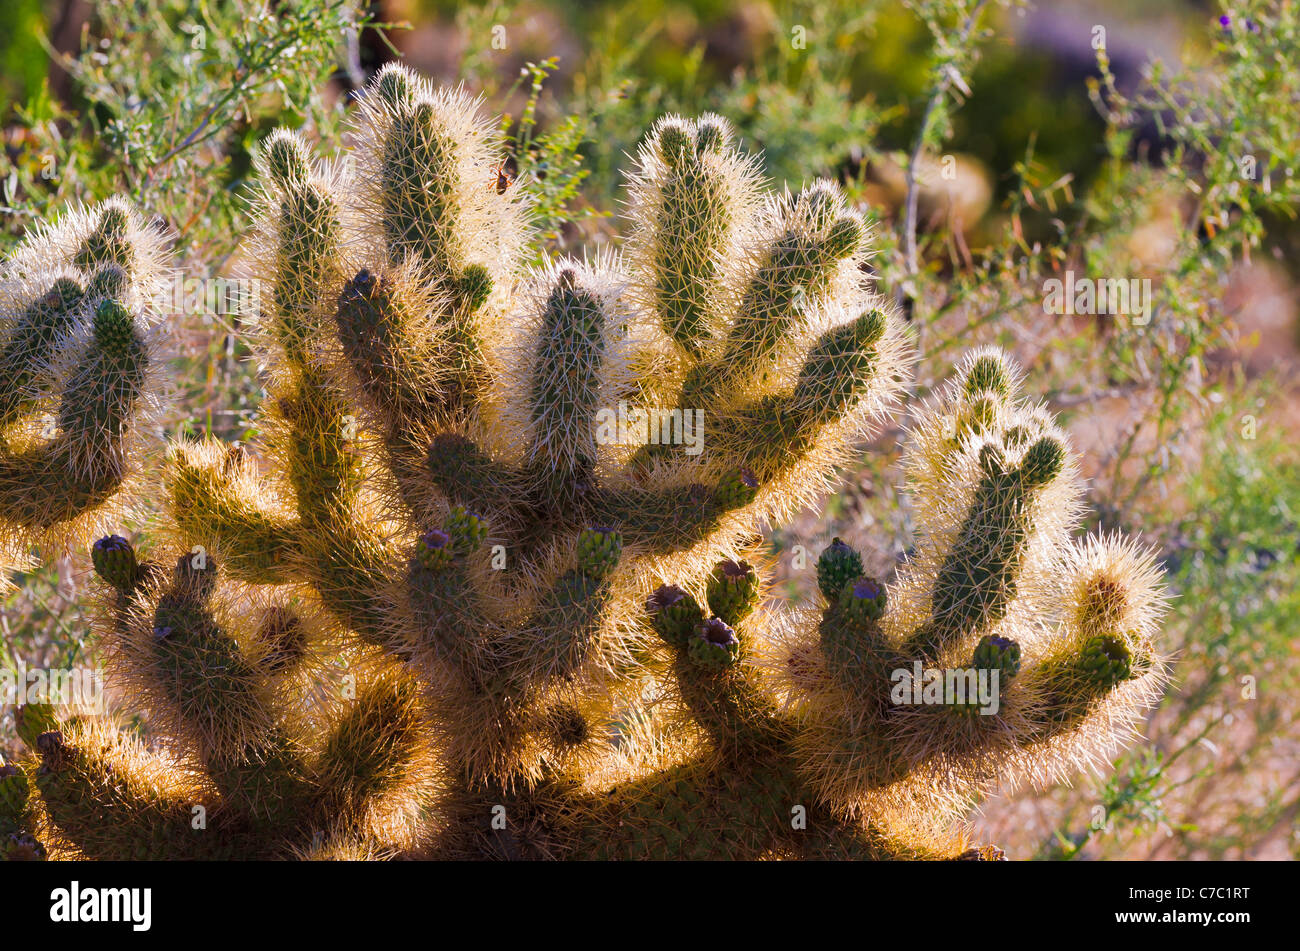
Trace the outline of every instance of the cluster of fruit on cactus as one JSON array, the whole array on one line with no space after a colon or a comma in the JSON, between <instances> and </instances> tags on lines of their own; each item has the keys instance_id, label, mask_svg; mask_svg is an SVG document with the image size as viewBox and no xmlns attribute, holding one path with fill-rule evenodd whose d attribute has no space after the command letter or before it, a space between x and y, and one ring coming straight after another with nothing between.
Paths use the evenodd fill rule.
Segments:
<instances>
[{"instance_id":1,"label":"cluster of fruit on cactus","mask_svg":"<svg viewBox=\"0 0 1300 951\"><path fill-rule=\"evenodd\" d=\"M904 458L920 542L891 580L866 577L860 555L836 539L816 561L819 599L790 608L765 595L771 565L755 527L780 523L835 488L837 474L906 391L912 359L906 331L866 280L870 230L832 181L774 195L722 117L664 117L649 131L628 176L624 250L530 268L529 185L500 176L501 144L474 101L393 66L381 72L357 103L349 162L317 163L301 136L279 130L260 147L252 273L264 289L255 340L268 383L253 450L212 440L172 442L160 464L165 509L146 555L117 533L98 538L90 553L99 581L97 648L122 709L110 715L30 704L17 717L31 754L0 769L0 829L9 857L169 858L354 857L993 857L966 841L961 818L988 791L1105 762L1161 690L1165 668L1152 643L1163 605L1151 557L1117 537L1075 538L1083 495L1075 457L1049 412L1019 396L1020 372L1003 352L977 348L917 416ZM163 239L117 198L34 235L5 267L0 386L0 524L14 560L38 544L49 552L128 526L159 361L150 296L164 276ZM993 707L916 686L900 691L900 677L923 671L970 673L998 686ZM602 422L613 407L631 407L657 423L613 439ZM704 420L697 452L675 442L685 419ZM144 713L145 731L122 729L123 715Z\"/></svg>"}]
</instances>

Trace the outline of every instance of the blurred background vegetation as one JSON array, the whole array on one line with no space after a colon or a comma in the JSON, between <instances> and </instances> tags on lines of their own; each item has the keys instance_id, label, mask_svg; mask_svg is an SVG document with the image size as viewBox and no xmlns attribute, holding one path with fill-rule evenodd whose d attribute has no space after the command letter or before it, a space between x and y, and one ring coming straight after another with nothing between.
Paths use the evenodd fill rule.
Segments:
<instances>
[{"instance_id":1,"label":"blurred background vegetation","mask_svg":"<svg viewBox=\"0 0 1300 951\"><path fill-rule=\"evenodd\" d=\"M119 0L7 0L0 40L0 247L67 205L125 191L174 232L180 275L225 275L237 264L248 219L244 193L255 143L276 124L293 125L334 149L354 92L381 63L399 56L441 81L466 83L504 116L513 172L532 181L548 254L619 240L620 167L652 120L664 111L718 111L733 120L776 184L833 176L877 223L876 279L910 319L922 354L914 395L922 400L968 346L991 341L1013 350L1084 452L1095 529L1132 531L1163 554L1173 606L1166 643L1175 656L1175 683L1138 743L1105 777L1081 777L1072 788L1004 791L971 818L973 837L1025 858L1282 858L1300 855L1297 621L1300 617L1300 387L1296 281L1300 244L1300 13L1292 0L1054 0L866 0L772 3L755 0L546 0L460 4L431 0ZM171 314L175 391L166 430L247 439L262 386L235 317L211 314ZM796 544L817 552L835 534L870 552L875 571L888 573L912 544L907 499L896 490L902 419L870 444L836 496L770 537L782 566ZM0 665L94 663L84 602L85 553L23 575L0 609ZM1046 314L1043 282L1069 271L1081 278L1151 280L1151 318ZM812 579L786 570L780 588L790 599L809 596Z\"/></svg>"}]
</instances>

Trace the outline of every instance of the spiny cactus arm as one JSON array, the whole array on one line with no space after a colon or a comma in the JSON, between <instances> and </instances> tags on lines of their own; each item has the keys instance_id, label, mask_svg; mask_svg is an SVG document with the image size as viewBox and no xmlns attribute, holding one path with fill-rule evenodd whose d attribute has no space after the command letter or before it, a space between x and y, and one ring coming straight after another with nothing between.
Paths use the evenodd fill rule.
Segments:
<instances>
[{"instance_id":1,"label":"spiny cactus arm","mask_svg":"<svg viewBox=\"0 0 1300 951\"><path fill-rule=\"evenodd\" d=\"M786 196L770 209L769 235L754 252L758 260L716 357L692 370L684 386L681 406L707 406L718 395L742 391L746 385L762 380L815 308L826 301L840 283L850 286L858 280L856 271L867 251L868 228L858 215L848 210L839 189L829 182L819 182L805 188L797 197Z\"/></svg>"},{"instance_id":2,"label":"spiny cactus arm","mask_svg":"<svg viewBox=\"0 0 1300 951\"><path fill-rule=\"evenodd\" d=\"M327 179L312 169L306 145L296 135L277 129L259 155L259 166L266 183L267 216L276 223L272 231L272 299L264 318L269 336L284 356L286 374L275 389L270 440L272 451L283 456L305 534L322 527L338 530L346 518L362 479L356 451L356 420L331 371L318 357L319 342L326 330L328 304L342 284L340 249L343 242L339 204Z\"/></svg>"},{"instance_id":3,"label":"spiny cactus arm","mask_svg":"<svg viewBox=\"0 0 1300 951\"><path fill-rule=\"evenodd\" d=\"M84 290L78 281L68 276L56 280L46 292L22 308L14 320L0 352L0 433L16 422L40 400L39 371L49 364L58 344L76 327L78 312L84 298Z\"/></svg>"},{"instance_id":4,"label":"spiny cactus arm","mask_svg":"<svg viewBox=\"0 0 1300 951\"><path fill-rule=\"evenodd\" d=\"M733 247L757 207L758 173L755 161L734 147L731 125L717 115L706 115L694 120L669 115L657 121L637 155L637 169L629 177L629 221L633 224L629 240L635 273L645 276L636 289L665 332L689 359L699 360L726 323L729 295L727 263L734 258Z\"/></svg>"},{"instance_id":5,"label":"spiny cactus arm","mask_svg":"<svg viewBox=\"0 0 1300 951\"><path fill-rule=\"evenodd\" d=\"M887 319L882 310L871 308L820 336L808 352L791 391L764 396L725 412L718 424L711 451L719 457L754 472L761 485L773 482L804 458L824 428L840 422L856 405L879 391L878 373L892 371L895 361L885 352L894 342L886 339Z\"/></svg>"},{"instance_id":6,"label":"spiny cactus arm","mask_svg":"<svg viewBox=\"0 0 1300 951\"><path fill-rule=\"evenodd\" d=\"M1154 646L1164 606L1159 573L1151 553L1118 536L1093 536L1072 545L1062 579L1064 590L1064 620L1045 657L1024 673L1023 687L1039 699L1032 712L1033 727L1022 739L1022 743L1035 744L1079 730L1088 731L1090 717L1132 720L1134 709L1155 703L1167 675L1165 661Z\"/></svg>"},{"instance_id":7,"label":"spiny cactus arm","mask_svg":"<svg viewBox=\"0 0 1300 951\"><path fill-rule=\"evenodd\" d=\"M695 642L684 650L678 650L674 658L673 672L681 698L692 719L705 733L719 755L730 761L741 761L753 757L758 752L779 744L791 735L790 724L779 715L775 703L764 693L751 668L739 659L722 667L715 667L716 658L728 645L721 642L729 635L711 630L721 625L706 621L705 632L697 636L696 642L709 645L692 651Z\"/></svg>"},{"instance_id":8,"label":"spiny cactus arm","mask_svg":"<svg viewBox=\"0 0 1300 951\"><path fill-rule=\"evenodd\" d=\"M300 136L279 128L269 136L257 155L257 167L264 191L257 202L264 216L265 254L271 293L261 316L266 334L280 347L286 364L299 370L311 364L319 336L324 330L325 302L333 299L341 285L340 256L342 241L339 204L330 181L313 169L309 150Z\"/></svg>"},{"instance_id":9,"label":"spiny cactus arm","mask_svg":"<svg viewBox=\"0 0 1300 951\"><path fill-rule=\"evenodd\" d=\"M396 570L393 552L388 543L369 531L369 526L358 526L351 535L333 536L324 529L307 533L313 540L303 571L325 607L352 630L368 641L383 647L391 647L387 594Z\"/></svg>"},{"instance_id":10,"label":"spiny cactus arm","mask_svg":"<svg viewBox=\"0 0 1300 951\"><path fill-rule=\"evenodd\" d=\"M416 255L429 270L430 279L449 282L460 276L466 263L454 232L462 211L462 153L466 146L450 125L463 117L449 114L462 103L458 97L429 97L421 82L404 69L390 68L377 78L366 100L382 123L382 170L378 184L384 235L393 264L401 263L407 255Z\"/></svg>"},{"instance_id":11,"label":"spiny cactus arm","mask_svg":"<svg viewBox=\"0 0 1300 951\"><path fill-rule=\"evenodd\" d=\"M62 213L54 223L37 222L0 267L0 281L22 284L42 283L42 277L76 276L83 281L101 270L112 268L123 272L128 282L140 292L140 299L147 300L161 285L166 255L163 245L164 233L155 223L146 222L130 200L118 194L89 207L75 207Z\"/></svg>"},{"instance_id":12,"label":"spiny cactus arm","mask_svg":"<svg viewBox=\"0 0 1300 951\"><path fill-rule=\"evenodd\" d=\"M211 551L222 551L224 567L236 578L255 584L280 584L294 581L301 528L297 516L275 508L264 501L265 491L242 450L210 441L200 444L171 446L162 479L173 523L187 541Z\"/></svg>"},{"instance_id":13,"label":"spiny cactus arm","mask_svg":"<svg viewBox=\"0 0 1300 951\"><path fill-rule=\"evenodd\" d=\"M626 483L598 487L588 500L589 519L594 522L620 526L626 546L643 552L668 553L687 550L715 533L730 514L742 509L754 500L759 488L759 481L749 469L738 468L722 477L712 488L700 483L651 488Z\"/></svg>"},{"instance_id":14,"label":"spiny cactus arm","mask_svg":"<svg viewBox=\"0 0 1300 951\"><path fill-rule=\"evenodd\" d=\"M930 655L959 639L969 640L973 632L983 632L1006 616L1016 595L1021 566L1028 554L1034 530L1033 511L1043 494L1063 472L1067 458L1064 445L1056 436L1044 435L1033 443L1017 465L1010 462L1001 446L986 443L979 451L980 480L969 512L940 569L933 588L931 620L909 640L914 647Z\"/></svg>"},{"instance_id":15,"label":"spiny cactus arm","mask_svg":"<svg viewBox=\"0 0 1300 951\"><path fill-rule=\"evenodd\" d=\"M308 535L318 531L355 533L360 528L355 519L357 501L364 475L358 439L356 418L344 396L335 386L322 368L314 366L303 373L298 387L278 401L276 409L282 428L277 427L272 439L275 451L286 463L286 478L293 492L303 532ZM305 538L306 548L312 546Z\"/></svg>"},{"instance_id":16,"label":"spiny cactus arm","mask_svg":"<svg viewBox=\"0 0 1300 951\"><path fill-rule=\"evenodd\" d=\"M281 729L273 727L263 737L240 748L212 753L204 763L205 771L220 795L222 805L254 834L261 834L268 842L300 835L312 816L309 811L315 797L315 787L309 780L305 751Z\"/></svg>"},{"instance_id":17,"label":"spiny cactus arm","mask_svg":"<svg viewBox=\"0 0 1300 951\"><path fill-rule=\"evenodd\" d=\"M848 583L837 583L832 559L824 553L818 567L826 566L828 583L823 586L823 592L830 592L829 601L818 626L818 643L829 675L851 699L850 706L866 718L875 720L883 711L892 672L905 666L909 656L893 646L884 632L881 622L886 602L884 586L873 578L861 574Z\"/></svg>"},{"instance_id":18,"label":"spiny cactus arm","mask_svg":"<svg viewBox=\"0 0 1300 951\"><path fill-rule=\"evenodd\" d=\"M432 657L447 661L461 674L468 689L524 705L555 683L572 681L596 652L610 597L610 578L621 556L621 541L616 531L601 528L585 530L578 536L575 568L562 573L538 595L530 615L513 627L494 621L469 573L466 557L481 541L486 530L469 531L482 522L457 507L448 520L447 530L434 529L422 536L409 570L415 660L423 647L432 651Z\"/></svg>"},{"instance_id":19,"label":"spiny cactus arm","mask_svg":"<svg viewBox=\"0 0 1300 951\"><path fill-rule=\"evenodd\" d=\"M574 678L596 650L610 596L610 579L621 558L623 542L620 533L612 528L598 527L582 531L577 539L576 568L561 574L541 596L533 613L520 630L511 633L502 653L501 664L510 683L517 684L522 691L535 691L550 683Z\"/></svg>"},{"instance_id":20,"label":"spiny cactus arm","mask_svg":"<svg viewBox=\"0 0 1300 951\"><path fill-rule=\"evenodd\" d=\"M262 623L258 639L277 638L281 643L268 644L261 663L215 617L213 601L217 593L215 562L202 555L184 554L170 574L153 562L138 563L129 542L115 535L98 541L92 551L92 562L101 579L114 590L114 626L106 641L115 679L131 684L137 694L149 700L155 724L186 745L212 781L223 805L258 828L291 826L309 797L302 752L278 725L273 700L273 678L289 669L293 645L283 641L291 635L284 610L271 613L281 624Z\"/></svg>"},{"instance_id":21,"label":"spiny cactus arm","mask_svg":"<svg viewBox=\"0 0 1300 951\"><path fill-rule=\"evenodd\" d=\"M363 829L366 817L386 800L408 797L412 786L417 784L426 745L424 716L419 708L417 685L407 676L395 673L368 681L333 722L323 748L313 767L312 777L318 791L313 808L323 823Z\"/></svg>"},{"instance_id":22,"label":"spiny cactus arm","mask_svg":"<svg viewBox=\"0 0 1300 951\"><path fill-rule=\"evenodd\" d=\"M415 554L410 560L403 586L408 614L407 633L395 635L397 650L425 664L429 662L449 664L462 675L471 686L480 686L495 675L495 664L488 661L488 644L500 630L486 621L491 615L472 580L467 558L482 540L471 529L482 523L457 506L445 529L432 529L417 539Z\"/></svg>"},{"instance_id":23,"label":"spiny cactus arm","mask_svg":"<svg viewBox=\"0 0 1300 951\"><path fill-rule=\"evenodd\" d=\"M527 482L523 473L508 463L494 459L467 437L453 433L443 433L433 439L428 451L426 467L434 485L453 503L474 511L491 512L494 523L509 524L518 520Z\"/></svg>"},{"instance_id":24,"label":"spiny cactus arm","mask_svg":"<svg viewBox=\"0 0 1300 951\"><path fill-rule=\"evenodd\" d=\"M374 221L390 267L414 268L420 282L446 305L438 308L437 318L446 335L446 354L451 371L445 391L450 407L471 408L485 380L485 305L495 287L510 285L527 231L523 196L499 170L504 159L498 132L480 115L478 102L461 91L436 91L404 66L393 64L385 68L359 100L356 131L362 188L359 198L368 220Z\"/></svg>"},{"instance_id":25,"label":"spiny cactus arm","mask_svg":"<svg viewBox=\"0 0 1300 951\"><path fill-rule=\"evenodd\" d=\"M234 756L266 735L273 721L266 677L216 615L217 567L212 556L183 554L171 575L156 591L136 591L136 616L132 619L126 642L118 645L118 659L123 674L131 676L135 686L150 698L154 715L165 720L169 733L186 738L205 762L215 756Z\"/></svg>"},{"instance_id":26,"label":"spiny cactus arm","mask_svg":"<svg viewBox=\"0 0 1300 951\"><path fill-rule=\"evenodd\" d=\"M429 427L444 408L443 380L451 368L436 364L436 355L422 335L410 298L413 292L364 268L345 284L334 316L343 353L360 386L362 393L392 445L398 446L400 434Z\"/></svg>"},{"instance_id":27,"label":"spiny cactus arm","mask_svg":"<svg viewBox=\"0 0 1300 951\"><path fill-rule=\"evenodd\" d=\"M263 217L261 262L270 288L261 315L264 347L275 351L282 376L276 382L267 420L271 451L281 453L299 510L296 517L271 505L258 477L239 449L224 451L214 443L172 448L165 477L172 515L186 539L223 552L231 571L254 583L290 581L294 564L302 558L312 535L304 523L304 511L314 520L342 494L354 489L358 474L342 435L350 426L340 399L314 353L325 326L323 303L338 291L340 237L339 208L329 181L314 171L305 144L294 134L277 129L259 151L257 162L264 191L259 203Z\"/></svg>"},{"instance_id":28,"label":"spiny cactus arm","mask_svg":"<svg viewBox=\"0 0 1300 951\"><path fill-rule=\"evenodd\" d=\"M40 760L34 775L44 809L52 826L50 844L88 858L103 860L230 859L256 857L260 851L258 840L226 827L210 793L178 784L178 771L135 741L113 731L84 724L40 734L33 743Z\"/></svg>"},{"instance_id":29,"label":"spiny cactus arm","mask_svg":"<svg viewBox=\"0 0 1300 951\"><path fill-rule=\"evenodd\" d=\"M279 369L266 419L268 453L281 464L297 515L295 522L267 517L226 494L217 497L224 505L206 531L225 526L241 534L225 541L234 558L269 574L283 569L282 552L316 589L325 605L346 624L374 639L383 623L379 601L388 582L391 551L360 499L364 472L358 446L357 420L347 396L320 350L327 326L334 328L330 305L343 285L341 209L329 174L313 169L305 143L291 132L276 130L259 153L258 164L264 186L264 239L272 293L263 312L265 343ZM270 535L271 547L249 550L257 532ZM256 551L266 552L258 565Z\"/></svg>"},{"instance_id":30,"label":"spiny cactus arm","mask_svg":"<svg viewBox=\"0 0 1300 951\"><path fill-rule=\"evenodd\" d=\"M589 490L595 476L595 417L599 402L602 364L605 358L607 316L599 298L575 266L563 266L556 273L542 309L527 401L532 430L528 477L539 493L561 511L571 510L580 496Z\"/></svg>"},{"instance_id":31,"label":"spiny cactus arm","mask_svg":"<svg viewBox=\"0 0 1300 951\"><path fill-rule=\"evenodd\" d=\"M52 439L17 453L0 455L0 516L23 532L41 532L71 521L83 512L107 501L120 487L127 468L123 445L144 393L149 365L148 349L131 313L117 300L104 300L96 310L90 337L77 364L71 370L59 402L56 419L57 431Z\"/></svg>"},{"instance_id":32,"label":"spiny cactus arm","mask_svg":"<svg viewBox=\"0 0 1300 951\"><path fill-rule=\"evenodd\" d=\"M556 704L557 691L581 690L593 674L610 674L625 647L618 633L610 631L611 578L622 550L616 531L594 529L579 534L573 568L546 582L525 578L518 591L531 605L521 617L511 618L501 605L484 601L516 596L475 575L468 558L487 532L481 520L457 507L453 509L444 529L432 529L421 538L409 570L409 618L404 623L409 663L439 685L439 700L433 712L448 745L443 753L474 782L536 782L547 750L561 758L588 737L587 716L569 704Z\"/></svg>"}]
</instances>

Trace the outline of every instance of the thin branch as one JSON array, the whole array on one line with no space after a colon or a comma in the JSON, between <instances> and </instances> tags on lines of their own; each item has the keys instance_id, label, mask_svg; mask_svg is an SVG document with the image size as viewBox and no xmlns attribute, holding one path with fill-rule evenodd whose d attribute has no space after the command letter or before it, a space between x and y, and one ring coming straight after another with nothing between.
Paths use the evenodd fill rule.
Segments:
<instances>
[{"instance_id":1,"label":"thin branch","mask_svg":"<svg viewBox=\"0 0 1300 951\"><path fill-rule=\"evenodd\" d=\"M917 170L937 111L952 84L955 72L952 68L940 69L938 80L931 93L905 171L906 192L903 237L905 256L905 278L896 291L897 301L901 307L907 296L907 288L919 270L916 232L919 200L919 186L917 178ZM963 24L958 40L959 49L967 44L989 0L979 0Z\"/></svg>"}]
</instances>

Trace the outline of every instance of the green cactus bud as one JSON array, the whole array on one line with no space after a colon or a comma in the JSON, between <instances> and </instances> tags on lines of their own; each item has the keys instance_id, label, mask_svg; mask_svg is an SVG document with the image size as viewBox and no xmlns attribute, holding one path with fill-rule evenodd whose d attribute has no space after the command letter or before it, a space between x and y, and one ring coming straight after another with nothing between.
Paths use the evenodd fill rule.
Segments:
<instances>
[{"instance_id":1,"label":"green cactus bud","mask_svg":"<svg viewBox=\"0 0 1300 951\"><path fill-rule=\"evenodd\" d=\"M673 585L664 585L657 589L646 602L646 609L655 630L665 642L676 647L685 647L696 629L704 620L703 610L694 597L680 587Z\"/></svg>"},{"instance_id":2,"label":"green cactus bud","mask_svg":"<svg viewBox=\"0 0 1300 951\"><path fill-rule=\"evenodd\" d=\"M818 584L823 595L831 604L837 601L846 584L863 575L863 563L858 553L836 536L819 557L817 565Z\"/></svg>"},{"instance_id":3,"label":"green cactus bud","mask_svg":"<svg viewBox=\"0 0 1300 951\"><path fill-rule=\"evenodd\" d=\"M759 489L759 483L754 473L748 468L742 467L729 473L720 481L717 493L718 505L725 510L731 510L743 507L753 501Z\"/></svg>"},{"instance_id":4,"label":"green cactus bud","mask_svg":"<svg viewBox=\"0 0 1300 951\"><path fill-rule=\"evenodd\" d=\"M470 264L461 274L459 281L459 293L466 309L471 312L479 310L487 300L492 290L493 284L491 276L486 267L480 264Z\"/></svg>"},{"instance_id":5,"label":"green cactus bud","mask_svg":"<svg viewBox=\"0 0 1300 951\"><path fill-rule=\"evenodd\" d=\"M809 228L815 231L822 231L826 229L839 218L845 206L844 199L837 186L828 180L822 179L805 186L801 191L797 207L802 209L803 218Z\"/></svg>"},{"instance_id":6,"label":"green cactus bud","mask_svg":"<svg viewBox=\"0 0 1300 951\"><path fill-rule=\"evenodd\" d=\"M49 315L65 312L67 308L79 302L82 297L82 289L74 279L64 277L55 281L49 292L39 298L37 303L43 313Z\"/></svg>"},{"instance_id":7,"label":"green cactus bud","mask_svg":"<svg viewBox=\"0 0 1300 951\"><path fill-rule=\"evenodd\" d=\"M117 535L109 535L97 540L92 547L92 566L101 579L119 591L128 592L134 588L139 578L139 568L133 547L127 539Z\"/></svg>"},{"instance_id":8,"label":"green cactus bud","mask_svg":"<svg viewBox=\"0 0 1300 951\"><path fill-rule=\"evenodd\" d=\"M1059 440L1052 437L1045 437L1032 445L1026 454L1020 468L1021 478L1027 487L1037 487L1045 485L1057 477L1065 466L1065 447Z\"/></svg>"},{"instance_id":9,"label":"green cactus bud","mask_svg":"<svg viewBox=\"0 0 1300 951\"><path fill-rule=\"evenodd\" d=\"M721 671L733 666L738 662L740 644L735 632L731 627L719 618L714 618L698 625L689 642L688 650L691 661L699 667L711 671Z\"/></svg>"},{"instance_id":10,"label":"green cactus bud","mask_svg":"<svg viewBox=\"0 0 1300 951\"><path fill-rule=\"evenodd\" d=\"M959 439L970 433L984 432L990 429L996 420L1000 402L997 398L989 394L983 394L964 404L958 414L954 435Z\"/></svg>"},{"instance_id":11,"label":"green cactus bud","mask_svg":"<svg viewBox=\"0 0 1300 951\"><path fill-rule=\"evenodd\" d=\"M107 264L94 272L86 286L86 297L92 300L98 299L109 298L120 300L124 299L130 290L129 276L121 266L114 264Z\"/></svg>"},{"instance_id":12,"label":"green cactus bud","mask_svg":"<svg viewBox=\"0 0 1300 951\"><path fill-rule=\"evenodd\" d=\"M886 593L883 585L869 576L862 575L851 583L843 584L838 603L841 611L846 619L855 624L864 627L879 620L883 615L886 604Z\"/></svg>"},{"instance_id":13,"label":"green cactus bud","mask_svg":"<svg viewBox=\"0 0 1300 951\"><path fill-rule=\"evenodd\" d=\"M759 583L757 573L749 563L727 559L718 563L709 577L706 590L708 605L715 615L728 624L735 625L751 613L757 604L759 596Z\"/></svg>"},{"instance_id":14,"label":"green cactus bud","mask_svg":"<svg viewBox=\"0 0 1300 951\"><path fill-rule=\"evenodd\" d=\"M1108 635L1099 635L1087 639L1079 658L1079 669L1096 685L1107 689L1132 677L1133 655L1124 639Z\"/></svg>"},{"instance_id":15,"label":"green cactus bud","mask_svg":"<svg viewBox=\"0 0 1300 951\"><path fill-rule=\"evenodd\" d=\"M264 142L261 155L266 175L279 187L286 190L301 187L309 181L311 176L310 157L302 140L296 135L286 130L276 130Z\"/></svg>"},{"instance_id":16,"label":"green cactus bud","mask_svg":"<svg viewBox=\"0 0 1300 951\"><path fill-rule=\"evenodd\" d=\"M435 528L424 533L417 542L416 549L416 559L423 566L432 571L440 570L451 563L454 553L451 533Z\"/></svg>"},{"instance_id":17,"label":"green cactus bud","mask_svg":"<svg viewBox=\"0 0 1300 951\"><path fill-rule=\"evenodd\" d=\"M696 139L696 153L701 156L719 152L730 141L730 128L724 119L715 115L702 116L697 122Z\"/></svg>"},{"instance_id":18,"label":"green cactus bud","mask_svg":"<svg viewBox=\"0 0 1300 951\"><path fill-rule=\"evenodd\" d=\"M1018 674L1021 664L1021 650L1019 644L1008 638L992 635L985 635L979 642L973 654L972 667L978 670L999 670L1001 682L1006 682Z\"/></svg>"},{"instance_id":19,"label":"green cactus bud","mask_svg":"<svg viewBox=\"0 0 1300 951\"><path fill-rule=\"evenodd\" d=\"M415 100L415 90L411 75L406 68L396 64L390 64L381 71L373 86L373 95L392 110L399 112L410 108Z\"/></svg>"},{"instance_id":20,"label":"green cactus bud","mask_svg":"<svg viewBox=\"0 0 1300 951\"><path fill-rule=\"evenodd\" d=\"M980 448L978 463L982 474L988 479L996 479L1006 474L1006 456L1002 449L993 444L989 443Z\"/></svg>"},{"instance_id":21,"label":"green cactus bud","mask_svg":"<svg viewBox=\"0 0 1300 951\"><path fill-rule=\"evenodd\" d=\"M582 531L579 536L577 558L579 571L585 575L597 579L607 577L617 565L622 553L622 538L620 533L608 527L596 527Z\"/></svg>"},{"instance_id":22,"label":"green cactus bud","mask_svg":"<svg viewBox=\"0 0 1300 951\"><path fill-rule=\"evenodd\" d=\"M1004 434L1003 439L1004 443L1010 448L1020 448L1030 441L1034 437L1034 432L1028 427L1020 425L1008 428Z\"/></svg>"},{"instance_id":23,"label":"green cactus bud","mask_svg":"<svg viewBox=\"0 0 1300 951\"><path fill-rule=\"evenodd\" d=\"M693 151L690 139L690 133L684 124L679 122L664 123L659 133L659 146L663 159L671 166L677 166L685 162L686 158Z\"/></svg>"},{"instance_id":24,"label":"green cactus bud","mask_svg":"<svg viewBox=\"0 0 1300 951\"><path fill-rule=\"evenodd\" d=\"M1004 400L1011 396L1012 382L1011 374L1001 356L990 354L984 354L972 362L966 374L963 386L964 396L970 398L982 393L990 392Z\"/></svg>"},{"instance_id":25,"label":"green cactus bud","mask_svg":"<svg viewBox=\"0 0 1300 951\"><path fill-rule=\"evenodd\" d=\"M468 510L462 506L456 505L451 508L445 524L445 530L451 537L454 550L458 554L468 554L478 549L487 537L488 529L486 519Z\"/></svg>"},{"instance_id":26,"label":"green cactus bud","mask_svg":"<svg viewBox=\"0 0 1300 951\"><path fill-rule=\"evenodd\" d=\"M846 216L838 220L831 226L823 243L824 252L831 260L841 260L855 253L865 240L866 228L858 218Z\"/></svg>"},{"instance_id":27,"label":"green cactus bud","mask_svg":"<svg viewBox=\"0 0 1300 951\"><path fill-rule=\"evenodd\" d=\"M95 341L102 352L116 361L125 361L130 355L136 343L134 320L129 310L117 300L105 299L99 305L96 311L93 324Z\"/></svg>"}]
</instances>

